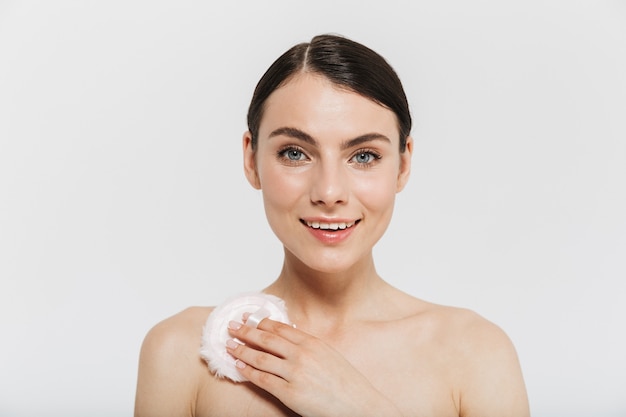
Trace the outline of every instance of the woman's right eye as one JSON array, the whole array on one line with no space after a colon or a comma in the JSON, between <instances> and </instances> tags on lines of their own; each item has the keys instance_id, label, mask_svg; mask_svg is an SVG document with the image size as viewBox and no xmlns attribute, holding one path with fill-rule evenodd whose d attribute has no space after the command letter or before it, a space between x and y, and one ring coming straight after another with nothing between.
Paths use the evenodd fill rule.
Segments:
<instances>
[{"instance_id":1,"label":"woman's right eye","mask_svg":"<svg viewBox=\"0 0 626 417\"><path fill-rule=\"evenodd\" d=\"M303 151L297 148L287 148L280 151L279 152L279 156L282 158L286 159L291 162L293 162L302 161L307 159L305 153L304 155Z\"/></svg>"}]
</instances>

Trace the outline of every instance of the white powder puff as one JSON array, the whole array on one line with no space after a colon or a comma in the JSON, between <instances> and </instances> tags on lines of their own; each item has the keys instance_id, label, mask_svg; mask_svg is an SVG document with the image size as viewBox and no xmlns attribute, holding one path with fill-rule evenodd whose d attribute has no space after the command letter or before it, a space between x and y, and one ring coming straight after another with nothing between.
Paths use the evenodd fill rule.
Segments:
<instances>
[{"instance_id":1,"label":"white powder puff","mask_svg":"<svg viewBox=\"0 0 626 417\"><path fill-rule=\"evenodd\" d=\"M216 376L228 378L235 382L239 382L247 380L238 371L235 364L235 359L226 352L226 341L231 338L227 328L230 320L241 322L244 313L262 312L263 316L278 321L288 324L290 323L288 318L284 301L276 296L262 293L244 293L230 299L213 310L204 324L200 354L207 363L210 369Z\"/></svg>"}]
</instances>

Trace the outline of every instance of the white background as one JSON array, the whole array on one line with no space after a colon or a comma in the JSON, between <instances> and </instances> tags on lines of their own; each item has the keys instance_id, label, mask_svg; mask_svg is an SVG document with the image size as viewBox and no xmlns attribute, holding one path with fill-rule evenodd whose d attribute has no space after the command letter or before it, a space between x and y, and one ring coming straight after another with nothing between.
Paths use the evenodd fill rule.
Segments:
<instances>
[{"instance_id":1,"label":"white background","mask_svg":"<svg viewBox=\"0 0 626 417\"><path fill-rule=\"evenodd\" d=\"M626 417L626 3L618 1L311 1L147 1L149 0L0 1L0 416L119 416L132 414L138 354L143 337L152 325L190 305L212 305L237 292L261 289L273 280L280 266L281 248L265 221L259 193L247 185L242 172L240 144L248 103L257 80L273 60L288 47L324 32L338 32L372 47L388 59L403 80L415 120L415 148L413 178L398 199L395 219L376 250L379 273L397 287L429 301L471 308L504 328L516 345L522 363L534 417Z\"/></svg>"}]
</instances>

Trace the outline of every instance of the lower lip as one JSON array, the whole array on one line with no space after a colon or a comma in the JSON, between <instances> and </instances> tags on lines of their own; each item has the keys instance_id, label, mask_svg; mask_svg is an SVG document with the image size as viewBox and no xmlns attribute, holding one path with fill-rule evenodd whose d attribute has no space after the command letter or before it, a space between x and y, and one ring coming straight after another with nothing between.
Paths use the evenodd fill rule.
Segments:
<instances>
[{"instance_id":1,"label":"lower lip","mask_svg":"<svg viewBox=\"0 0 626 417\"><path fill-rule=\"evenodd\" d=\"M325 244L336 244L341 242L347 239L351 234L357 225L358 223L351 227L344 229L339 229L336 231L330 231L327 229L317 229L304 225L314 237L320 241Z\"/></svg>"}]
</instances>

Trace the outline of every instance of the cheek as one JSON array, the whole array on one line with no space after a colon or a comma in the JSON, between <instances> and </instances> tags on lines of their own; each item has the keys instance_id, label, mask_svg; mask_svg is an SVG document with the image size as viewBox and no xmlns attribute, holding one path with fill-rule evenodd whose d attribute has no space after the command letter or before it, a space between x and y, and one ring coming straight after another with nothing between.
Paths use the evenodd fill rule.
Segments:
<instances>
[{"instance_id":1,"label":"cheek","mask_svg":"<svg viewBox=\"0 0 626 417\"><path fill-rule=\"evenodd\" d=\"M306 187L306 180L305 175L292 172L287 173L282 166L268 166L267 169L260 170L259 173L264 202L267 210L271 210L274 208L287 208L291 206L296 202L304 195Z\"/></svg>"},{"instance_id":2,"label":"cheek","mask_svg":"<svg viewBox=\"0 0 626 417\"><path fill-rule=\"evenodd\" d=\"M384 211L388 209L392 209L396 194L396 188L397 184L396 177L390 173L381 176L382 172L377 174L359 178L354 182L353 189L354 194L364 206L377 211Z\"/></svg>"}]
</instances>

